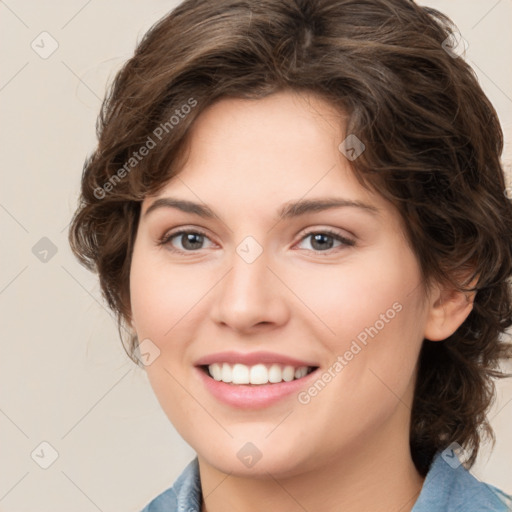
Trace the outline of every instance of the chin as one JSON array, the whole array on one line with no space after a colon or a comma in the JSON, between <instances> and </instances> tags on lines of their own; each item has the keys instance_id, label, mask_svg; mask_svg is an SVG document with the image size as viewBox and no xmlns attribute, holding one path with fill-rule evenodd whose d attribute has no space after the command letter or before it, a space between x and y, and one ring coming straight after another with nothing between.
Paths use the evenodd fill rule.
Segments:
<instances>
[{"instance_id":1,"label":"chin","mask_svg":"<svg viewBox=\"0 0 512 512\"><path fill-rule=\"evenodd\" d=\"M298 446L292 444L288 445L278 444L270 438L260 442L256 441L242 440L236 438L224 443L219 443L215 446L192 446L198 455L199 461L201 459L223 473L241 477L262 478L268 478L270 474L275 477L283 478L293 476L304 472L307 464L312 462L312 454L298 453ZM290 436L290 439L301 439L297 436Z\"/></svg>"}]
</instances>

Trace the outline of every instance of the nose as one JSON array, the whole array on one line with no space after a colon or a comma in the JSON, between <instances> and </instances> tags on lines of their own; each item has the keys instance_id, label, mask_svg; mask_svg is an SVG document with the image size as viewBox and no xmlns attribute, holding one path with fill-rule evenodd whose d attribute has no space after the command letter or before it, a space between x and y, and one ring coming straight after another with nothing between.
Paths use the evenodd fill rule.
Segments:
<instances>
[{"instance_id":1,"label":"nose","mask_svg":"<svg viewBox=\"0 0 512 512\"><path fill-rule=\"evenodd\" d=\"M250 263L237 253L232 257L232 266L217 285L211 313L213 319L216 323L229 327L235 331L247 334L284 325L289 319L289 305L287 301L287 288L279 278L276 271L268 267L269 260L264 250L259 257Z\"/></svg>"}]
</instances>

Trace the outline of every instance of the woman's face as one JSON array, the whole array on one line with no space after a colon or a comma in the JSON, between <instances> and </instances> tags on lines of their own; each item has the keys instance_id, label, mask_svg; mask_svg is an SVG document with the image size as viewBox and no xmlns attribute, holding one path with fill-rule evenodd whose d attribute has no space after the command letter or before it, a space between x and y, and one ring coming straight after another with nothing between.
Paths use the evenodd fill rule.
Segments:
<instances>
[{"instance_id":1,"label":"woman's face","mask_svg":"<svg viewBox=\"0 0 512 512\"><path fill-rule=\"evenodd\" d=\"M151 384L168 418L203 461L226 473L291 475L305 472L365 448L368 452L387 442L408 446L410 409L417 361L428 318L428 303L425 299L418 262L407 243L397 211L381 197L364 189L353 176L348 158L338 148L347 135L342 132L343 119L327 102L315 96L283 92L258 100L224 99L202 112L193 129L189 157L182 171L156 196L145 198L133 252L130 280L132 323L140 340ZM351 136L355 152L345 152L352 159L363 147ZM340 202L327 208L314 202Z\"/></svg>"}]
</instances>

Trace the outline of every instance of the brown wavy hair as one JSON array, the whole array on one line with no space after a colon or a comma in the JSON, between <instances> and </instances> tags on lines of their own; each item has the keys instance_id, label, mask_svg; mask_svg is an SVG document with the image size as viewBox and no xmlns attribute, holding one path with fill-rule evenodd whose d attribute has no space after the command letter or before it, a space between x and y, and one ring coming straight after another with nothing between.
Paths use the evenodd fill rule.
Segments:
<instances>
[{"instance_id":1,"label":"brown wavy hair","mask_svg":"<svg viewBox=\"0 0 512 512\"><path fill-rule=\"evenodd\" d=\"M457 331L443 342L424 340L420 355L410 431L411 454L419 473L425 475L435 454L455 440L465 449L467 469L473 465L483 438L495 439L486 414L495 397L495 377L510 376L499 371L500 362L512 356L512 347L502 336L512 323L511 289L508 280L512 272L512 210L500 158L504 140L495 110L481 88L471 67L452 49L456 28L446 15L408 0L186 0L154 25L139 42L133 55L116 75L103 102L97 125L98 147L85 159L80 200L69 230L70 247L83 265L99 274L102 292L110 308L116 313L120 337L130 318L129 275L132 249L143 198L160 190L180 169L192 123L208 105L223 97L260 99L281 89L317 93L348 115L344 133L356 135L367 148L351 165L359 181L395 204L405 223L408 239L418 259L425 282L447 283L461 290L476 291L473 310ZM127 352L135 362L136 336L131 333Z\"/></svg>"}]
</instances>

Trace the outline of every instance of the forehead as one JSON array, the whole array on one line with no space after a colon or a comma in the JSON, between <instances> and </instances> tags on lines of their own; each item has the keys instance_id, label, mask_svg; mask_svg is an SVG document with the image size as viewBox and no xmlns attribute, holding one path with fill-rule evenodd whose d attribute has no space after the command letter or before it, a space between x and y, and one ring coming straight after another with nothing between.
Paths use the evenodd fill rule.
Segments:
<instances>
[{"instance_id":1,"label":"forehead","mask_svg":"<svg viewBox=\"0 0 512 512\"><path fill-rule=\"evenodd\" d=\"M344 137L345 114L317 95L285 91L273 94L261 99L253 100L234 98L225 98L206 108L196 120L189 134L187 158L179 172L158 193L145 201L146 210L150 201L170 194L196 201L216 200L224 203L229 202L244 212L252 207L275 210L275 204L303 198L338 196L353 200L378 202L383 206L383 199L363 188L355 177L347 159L338 148Z\"/></svg>"}]
</instances>

